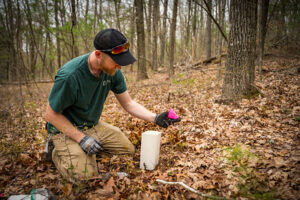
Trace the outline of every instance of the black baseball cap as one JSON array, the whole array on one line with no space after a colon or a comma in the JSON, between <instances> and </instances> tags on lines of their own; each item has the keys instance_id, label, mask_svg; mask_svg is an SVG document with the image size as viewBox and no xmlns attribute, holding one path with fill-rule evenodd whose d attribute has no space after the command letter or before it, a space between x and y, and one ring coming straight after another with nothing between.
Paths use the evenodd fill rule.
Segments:
<instances>
[{"instance_id":1,"label":"black baseball cap","mask_svg":"<svg viewBox=\"0 0 300 200\"><path fill-rule=\"evenodd\" d=\"M94 41L94 45L95 49L102 51L107 54L118 64L122 66L125 66L134 63L136 60L129 50L118 54L112 54L106 51L107 50L112 49L116 47L126 43L127 39L122 33L115 29L109 28L101 31L96 35Z\"/></svg>"}]
</instances>

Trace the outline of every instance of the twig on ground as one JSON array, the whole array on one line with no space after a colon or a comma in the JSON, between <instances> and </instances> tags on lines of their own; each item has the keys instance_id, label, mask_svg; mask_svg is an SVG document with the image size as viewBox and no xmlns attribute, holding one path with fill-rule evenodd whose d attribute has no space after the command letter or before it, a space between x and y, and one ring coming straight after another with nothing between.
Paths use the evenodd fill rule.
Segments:
<instances>
[{"instance_id":1,"label":"twig on ground","mask_svg":"<svg viewBox=\"0 0 300 200\"><path fill-rule=\"evenodd\" d=\"M222 197L214 196L202 193L197 190L194 189L188 186L182 182L168 182L160 179L156 179L156 183L157 182L164 184L175 185L180 185L184 187L184 188L201 196L206 197L211 199L224 200L233 200L231 199L230 199Z\"/></svg>"}]
</instances>

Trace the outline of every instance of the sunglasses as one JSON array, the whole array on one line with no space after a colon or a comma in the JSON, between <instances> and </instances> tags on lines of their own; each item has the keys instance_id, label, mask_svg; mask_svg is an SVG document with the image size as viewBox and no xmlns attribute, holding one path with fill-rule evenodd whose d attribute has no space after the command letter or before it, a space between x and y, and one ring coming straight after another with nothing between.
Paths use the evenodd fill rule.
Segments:
<instances>
[{"instance_id":1,"label":"sunglasses","mask_svg":"<svg viewBox=\"0 0 300 200\"><path fill-rule=\"evenodd\" d=\"M125 42L127 43L122 44L111 49L103 50L99 50L103 52L108 52L113 55L116 55L121 53L126 52L128 51L130 44L129 46L129 42Z\"/></svg>"}]
</instances>

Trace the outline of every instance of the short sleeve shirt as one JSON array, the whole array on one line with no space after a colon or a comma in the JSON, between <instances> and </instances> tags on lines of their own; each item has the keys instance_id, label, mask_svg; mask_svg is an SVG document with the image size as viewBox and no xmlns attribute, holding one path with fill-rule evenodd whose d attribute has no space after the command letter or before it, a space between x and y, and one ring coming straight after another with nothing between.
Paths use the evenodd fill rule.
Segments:
<instances>
[{"instance_id":1,"label":"short sleeve shirt","mask_svg":"<svg viewBox=\"0 0 300 200\"><path fill-rule=\"evenodd\" d=\"M89 54L87 54L73 59L65 64L58 72L55 78L54 84L51 91L48 99L51 107L55 112L60 112L74 125L79 129L83 129L86 127L91 127L97 124L100 118L103 108L104 103L110 90L117 94L124 93L127 89L123 74L120 70L116 71L115 75L111 76L102 71L102 72L99 78L92 75L88 67L88 62L87 62ZM52 124L48 123L48 132L55 133L60 132Z\"/></svg>"}]
</instances>

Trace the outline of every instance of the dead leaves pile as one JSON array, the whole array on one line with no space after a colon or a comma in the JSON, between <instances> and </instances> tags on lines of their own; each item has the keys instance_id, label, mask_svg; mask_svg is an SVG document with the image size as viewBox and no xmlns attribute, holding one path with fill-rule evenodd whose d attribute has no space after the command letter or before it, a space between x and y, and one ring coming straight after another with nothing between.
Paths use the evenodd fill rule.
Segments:
<instances>
[{"instance_id":1,"label":"dead leaves pile","mask_svg":"<svg viewBox=\"0 0 300 200\"><path fill-rule=\"evenodd\" d=\"M54 164L42 162L41 157L45 135L42 118L47 96L51 85L42 85L44 93L42 97L36 94L31 97L26 96L26 114L19 117L16 104L12 106L10 121L11 125L1 120L1 126L5 128L1 137L0 178L0 192L7 196L13 194L22 193L28 194L32 188L44 187L51 191L62 199L201 199L198 195L186 190L180 186L159 184L154 180L159 179L167 181L180 181L197 190L211 195L230 198L247 199L295 199L299 198L300 172L300 144L300 81L299 74L293 74L270 71L264 74L262 81L256 79L256 84L262 94L256 97L241 100L235 105L223 105L215 103L221 93L221 84L216 79L216 70L198 71L196 70L177 74L173 80L168 80L166 74L151 74L151 79L137 83L133 82L133 75L126 73L129 91L133 99L140 103L153 112L160 113L172 108L183 119L180 123L167 129L163 129L156 126L130 116L123 111L113 96L109 96L101 119L118 127L126 134L135 145L137 150L134 156L119 156L103 155L98 158L98 168L102 175L109 172L112 176L103 181L101 177L93 177L77 186L63 181L55 169ZM163 131L160 158L160 162L154 171L139 170L139 157L141 133L147 130L154 130ZM278 68L278 63L273 62L265 63L265 67ZM116 172L126 172L128 176L118 177ZM15 148L5 148L10 144L15 145ZM216 68L214 64L208 68Z\"/></svg>"}]
</instances>

